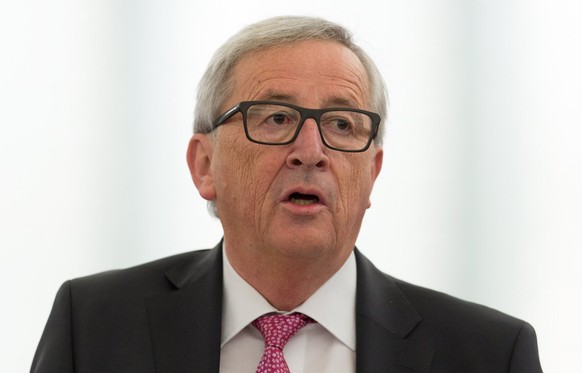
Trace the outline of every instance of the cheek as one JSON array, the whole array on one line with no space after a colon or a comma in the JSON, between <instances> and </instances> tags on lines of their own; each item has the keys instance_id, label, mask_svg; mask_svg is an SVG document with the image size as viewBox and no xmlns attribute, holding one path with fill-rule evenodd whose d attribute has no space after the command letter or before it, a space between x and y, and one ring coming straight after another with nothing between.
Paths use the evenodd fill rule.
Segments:
<instances>
[{"instance_id":1,"label":"cheek","mask_svg":"<svg viewBox=\"0 0 582 373\"><path fill-rule=\"evenodd\" d=\"M348 166L343 168L336 173L340 192L340 207L347 219L353 218L357 215L362 214L368 206L372 185L372 179L370 171L369 161L363 161L359 162L353 162Z\"/></svg>"},{"instance_id":2,"label":"cheek","mask_svg":"<svg viewBox=\"0 0 582 373\"><path fill-rule=\"evenodd\" d=\"M240 146L236 140L236 135L225 129L219 129L220 132L216 134L217 138L214 141L214 150L211 167L217 193L216 198L217 205L230 208L232 206L232 200L237 198L235 191L244 190L248 180L252 178L252 170L247 160L242 157L239 150Z\"/></svg>"},{"instance_id":3,"label":"cheek","mask_svg":"<svg viewBox=\"0 0 582 373\"><path fill-rule=\"evenodd\" d=\"M275 172L274 168L276 161L272 157L265 154L259 146L251 143L234 141L235 142L225 142L221 150L221 161L216 163L216 181L220 188L217 197L221 204L227 204L226 208L230 211L238 210L241 218L248 219L257 214L264 202Z\"/></svg>"}]
</instances>

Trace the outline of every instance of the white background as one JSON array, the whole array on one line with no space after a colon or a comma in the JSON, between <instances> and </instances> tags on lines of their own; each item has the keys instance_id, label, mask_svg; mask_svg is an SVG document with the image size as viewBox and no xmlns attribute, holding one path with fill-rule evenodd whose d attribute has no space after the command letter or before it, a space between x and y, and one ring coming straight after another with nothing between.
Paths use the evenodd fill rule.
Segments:
<instances>
[{"instance_id":1,"label":"white background","mask_svg":"<svg viewBox=\"0 0 582 373\"><path fill-rule=\"evenodd\" d=\"M220 224L206 214L206 206L191 183L184 156L190 134L196 85L214 49L244 25L272 15L295 14L322 16L346 25L377 62L388 83L391 105L385 144L385 162L357 245L382 269L394 276L502 310L532 323L537 330L543 368L548 372L582 372L581 274L582 260L582 3L576 0L422 1L407 0L361 1L206 1L2 0L0 9L0 279L2 298L0 324L0 372L27 372L58 286L67 279L113 268L125 267L180 252L212 246L221 238Z\"/></svg>"}]
</instances>

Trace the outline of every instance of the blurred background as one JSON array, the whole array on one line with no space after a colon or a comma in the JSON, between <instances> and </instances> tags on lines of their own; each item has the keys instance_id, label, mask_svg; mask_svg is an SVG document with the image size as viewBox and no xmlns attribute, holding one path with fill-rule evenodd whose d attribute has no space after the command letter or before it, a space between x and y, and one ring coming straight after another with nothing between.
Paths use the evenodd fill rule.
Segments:
<instances>
[{"instance_id":1,"label":"blurred background","mask_svg":"<svg viewBox=\"0 0 582 373\"><path fill-rule=\"evenodd\" d=\"M220 223L209 215L190 178L184 156L191 132L196 85L214 50L241 27L269 16L288 14L321 16L348 26L377 63L387 82L391 102L385 146L384 166L372 196L372 206L365 219L358 245L382 270L405 280L492 307L531 322L537 330L542 364L546 372L581 372L582 258L582 1L558 0L311 1L228 1L0 0L0 280L3 299L0 309L0 372L27 372L58 287L68 279L114 268L122 268L180 252L210 247L221 239Z\"/></svg>"}]
</instances>

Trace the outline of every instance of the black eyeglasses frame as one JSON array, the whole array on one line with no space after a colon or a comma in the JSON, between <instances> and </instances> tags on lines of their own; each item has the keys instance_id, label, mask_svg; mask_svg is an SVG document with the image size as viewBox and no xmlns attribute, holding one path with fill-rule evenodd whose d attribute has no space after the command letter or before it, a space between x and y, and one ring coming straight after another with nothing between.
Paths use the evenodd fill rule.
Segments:
<instances>
[{"instance_id":1,"label":"black eyeglasses frame","mask_svg":"<svg viewBox=\"0 0 582 373\"><path fill-rule=\"evenodd\" d=\"M212 131L224 124L237 113L241 113L243 120L243 125L246 137L251 142L263 145L271 145L275 146L292 144L295 141L306 119L315 119L322 142L327 148L338 151L354 153L366 151L370 146L372 142L377 135L381 119L380 115L376 113L360 109L341 107L318 109L314 109L306 108L284 102L272 101L242 101L237 104L223 113L214 121ZM247 109L254 105L276 105L288 107L298 111L301 116L300 122L298 124L295 132L291 139L282 143L274 143L259 141L252 138L249 134L247 126ZM324 113L333 111L349 111L364 114L370 117L372 121L372 127L368 141L362 149L348 150L334 147L327 143L321 131L320 122L321 117Z\"/></svg>"}]
</instances>

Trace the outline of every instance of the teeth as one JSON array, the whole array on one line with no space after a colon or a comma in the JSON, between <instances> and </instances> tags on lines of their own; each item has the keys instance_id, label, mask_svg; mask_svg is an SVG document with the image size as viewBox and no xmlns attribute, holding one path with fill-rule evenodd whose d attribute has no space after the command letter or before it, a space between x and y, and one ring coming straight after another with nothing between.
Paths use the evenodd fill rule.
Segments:
<instances>
[{"instance_id":1,"label":"teeth","mask_svg":"<svg viewBox=\"0 0 582 373\"><path fill-rule=\"evenodd\" d=\"M315 200L309 200L296 198L292 198L290 199L292 203L303 206L310 205L315 203Z\"/></svg>"}]
</instances>

